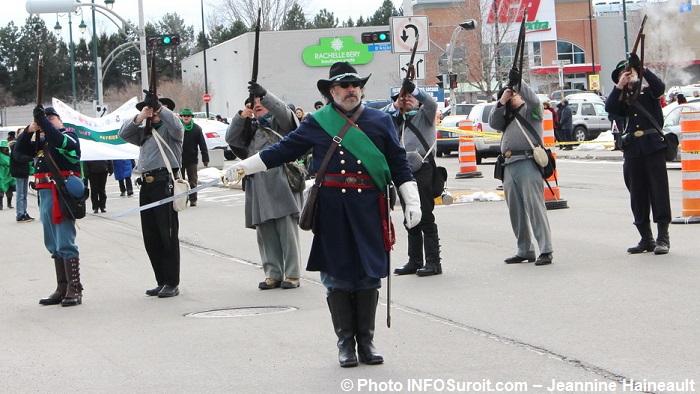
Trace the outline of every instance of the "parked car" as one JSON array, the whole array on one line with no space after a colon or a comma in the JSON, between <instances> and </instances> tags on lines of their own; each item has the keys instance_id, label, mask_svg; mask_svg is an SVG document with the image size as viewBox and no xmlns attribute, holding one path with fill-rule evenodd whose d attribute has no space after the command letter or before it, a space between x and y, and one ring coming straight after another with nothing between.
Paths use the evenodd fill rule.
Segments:
<instances>
[{"instance_id":1,"label":"parked car","mask_svg":"<svg viewBox=\"0 0 700 394\"><path fill-rule=\"evenodd\" d=\"M610 129L610 121L608 118L608 114L605 110L605 103L602 101L590 101L586 99L583 100L569 100L569 106L572 110L573 130L574 140L580 142L597 138L602 132Z\"/></svg>"},{"instance_id":2,"label":"parked car","mask_svg":"<svg viewBox=\"0 0 700 394\"><path fill-rule=\"evenodd\" d=\"M380 110L392 103L392 101L387 99L383 100L369 100L364 102L365 107L369 107Z\"/></svg>"},{"instance_id":3,"label":"parked car","mask_svg":"<svg viewBox=\"0 0 700 394\"><path fill-rule=\"evenodd\" d=\"M700 111L700 101L696 101L683 104L679 105L667 114L664 119L663 130L664 133L673 133L677 135L679 142L682 140L682 134L680 130L680 118L682 112L693 111ZM681 155L679 147L678 152L675 161L681 161Z\"/></svg>"},{"instance_id":4,"label":"parked car","mask_svg":"<svg viewBox=\"0 0 700 394\"><path fill-rule=\"evenodd\" d=\"M458 152L459 148L459 139L460 133L437 129L437 137L436 154L439 158L444 155L449 155L453 152ZM441 122L440 127L444 127L457 128L460 121L468 119L468 117L464 115L457 115L453 116L446 116Z\"/></svg>"},{"instance_id":5,"label":"parked car","mask_svg":"<svg viewBox=\"0 0 700 394\"><path fill-rule=\"evenodd\" d=\"M492 128L489 123L490 114L497 103L494 102L490 103L479 103L474 106L469 114L469 118L473 123L474 130L480 132L497 133L498 131ZM489 138L485 137L475 138L476 160L477 164L480 164L483 158L496 157L500 154L500 134L498 137L494 136Z\"/></svg>"},{"instance_id":6,"label":"parked car","mask_svg":"<svg viewBox=\"0 0 700 394\"><path fill-rule=\"evenodd\" d=\"M224 123L215 120L203 118L194 118L194 121L201 127L209 150L218 149L224 149L224 156L226 160L232 160L236 158L235 154L233 154L225 140L225 137L228 125Z\"/></svg>"},{"instance_id":7,"label":"parked car","mask_svg":"<svg viewBox=\"0 0 700 394\"><path fill-rule=\"evenodd\" d=\"M604 103L605 101L604 97L601 96L596 93L589 92L585 92L583 93L576 93L565 96L566 99L570 101L573 100L584 100L594 102L600 102Z\"/></svg>"},{"instance_id":8,"label":"parked car","mask_svg":"<svg viewBox=\"0 0 700 394\"><path fill-rule=\"evenodd\" d=\"M454 115L452 112L453 105L447 108L442 112L442 119L448 116L462 115L469 116L471 109L477 104L456 104L454 107Z\"/></svg>"},{"instance_id":9,"label":"parked car","mask_svg":"<svg viewBox=\"0 0 700 394\"><path fill-rule=\"evenodd\" d=\"M549 97L550 97L550 100L554 100L558 102L561 101L562 97L565 97L572 94L579 93L585 93L585 91L578 89L566 89L562 90L557 90L551 93Z\"/></svg>"}]
</instances>

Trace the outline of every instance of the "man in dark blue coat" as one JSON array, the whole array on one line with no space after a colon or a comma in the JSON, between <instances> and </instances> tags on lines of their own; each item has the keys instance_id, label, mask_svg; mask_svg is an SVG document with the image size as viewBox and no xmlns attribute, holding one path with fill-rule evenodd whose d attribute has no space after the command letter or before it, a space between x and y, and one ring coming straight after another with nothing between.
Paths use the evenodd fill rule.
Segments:
<instances>
[{"instance_id":1,"label":"man in dark blue coat","mask_svg":"<svg viewBox=\"0 0 700 394\"><path fill-rule=\"evenodd\" d=\"M668 230L671 219L671 213L667 171L665 157L666 144L659 128L663 123L663 115L659 99L665 92L665 83L648 69L644 68L636 54L630 54L629 63L621 61L611 75L616 85L606 101L606 111L610 114L625 118L626 129L621 130L620 145L624 155L623 174L625 182L630 194L634 223L642 238L637 245L627 249L628 253L634 254L652 251L656 254L668 254L670 247L670 238ZM650 223L650 210L653 214L653 221L657 223L658 234L655 242ZM648 82L648 86L640 87L642 81L640 75ZM633 92L640 89L639 95L635 98ZM624 91L630 92L626 97L621 97ZM625 67L630 64L629 72Z\"/></svg>"},{"instance_id":2,"label":"man in dark blue coat","mask_svg":"<svg viewBox=\"0 0 700 394\"><path fill-rule=\"evenodd\" d=\"M318 80L317 87L329 104L308 116L295 131L278 143L245 160L230 167L226 172L225 182L236 182L244 175L248 175L281 165L305 154L309 149L313 148L313 172L317 172L334 139L346 122L346 117L351 118L359 111L359 116L332 154L318 194L316 227L307 267L308 271L320 271L321 281L327 289L327 300L338 340L339 362L342 367L356 366L359 362L355 349L356 342L359 361L369 364L381 364L384 358L375 350L373 343L376 310L381 279L387 276L389 269L388 252L392 244L387 230L391 224L386 222L386 187L391 181L397 186L406 206L404 211L407 227L412 228L421 221L420 200L416 183L407 162L405 150L400 146L391 117L386 113L361 105L363 90L369 76L362 78L348 62L339 62L330 67L330 78Z\"/></svg>"}]
</instances>

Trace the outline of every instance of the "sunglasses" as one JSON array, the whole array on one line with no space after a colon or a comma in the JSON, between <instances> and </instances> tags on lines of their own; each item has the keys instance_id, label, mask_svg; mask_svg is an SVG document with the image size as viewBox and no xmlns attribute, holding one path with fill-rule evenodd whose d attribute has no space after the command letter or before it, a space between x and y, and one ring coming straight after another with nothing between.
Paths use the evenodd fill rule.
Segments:
<instances>
[{"instance_id":1,"label":"sunglasses","mask_svg":"<svg viewBox=\"0 0 700 394\"><path fill-rule=\"evenodd\" d=\"M346 89L350 86L356 87L354 88L360 87L361 83L358 81L353 81L351 82L340 82L336 85L344 89Z\"/></svg>"},{"instance_id":2,"label":"sunglasses","mask_svg":"<svg viewBox=\"0 0 700 394\"><path fill-rule=\"evenodd\" d=\"M193 117L193 115L180 115L181 117L186 118L186 117L189 118Z\"/></svg>"}]
</instances>

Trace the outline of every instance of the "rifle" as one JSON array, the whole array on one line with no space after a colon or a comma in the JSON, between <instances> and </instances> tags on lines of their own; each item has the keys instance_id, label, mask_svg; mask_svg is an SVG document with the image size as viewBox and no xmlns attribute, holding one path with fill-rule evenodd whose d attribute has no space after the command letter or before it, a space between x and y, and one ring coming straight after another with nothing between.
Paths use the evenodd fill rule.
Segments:
<instances>
[{"instance_id":1,"label":"rifle","mask_svg":"<svg viewBox=\"0 0 700 394\"><path fill-rule=\"evenodd\" d=\"M259 61L259 38L260 34L261 12L261 7L258 10L258 16L255 31L255 42L253 60L251 82L257 82ZM245 120L244 129L243 129L245 137L244 143L247 147L252 140L254 132L252 125L252 118L248 117ZM251 93L249 97L251 111L255 105L255 96Z\"/></svg>"},{"instance_id":2,"label":"rifle","mask_svg":"<svg viewBox=\"0 0 700 394\"><path fill-rule=\"evenodd\" d=\"M404 78L412 82L415 78L415 68L414 61L417 48L419 40L419 35L420 34L416 33L415 41L414 45L412 49L411 55L406 72L406 77ZM405 106L403 100L399 100L399 113L402 117L405 112ZM398 97L401 99L405 99L406 93L405 89L402 85Z\"/></svg>"},{"instance_id":3,"label":"rifle","mask_svg":"<svg viewBox=\"0 0 700 394\"><path fill-rule=\"evenodd\" d=\"M632 50L629 54L636 54L639 46L641 42L640 70L639 71L638 78L640 82L638 87L630 92L626 86L624 87L621 95L620 96L620 100L625 102L631 105L635 102L642 89L642 85L641 81L643 77L644 51L644 43L645 35L643 32L647 19L647 15L645 14L642 21ZM628 59L624 72L629 72L632 68ZM632 98L627 96L632 93Z\"/></svg>"},{"instance_id":4,"label":"rifle","mask_svg":"<svg viewBox=\"0 0 700 394\"><path fill-rule=\"evenodd\" d=\"M157 81L156 58L156 47L154 46L152 50L151 63L151 67L149 85L149 91L152 95L152 102L147 104L151 109L155 110L158 104L157 89ZM144 127L144 135L148 136L152 135L152 117L146 118L146 123Z\"/></svg>"},{"instance_id":5,"label":"rifle","mask_svg":"<svg viewBox=\"0 0 700 394\"><path fill-rule=\"evenodd\" d=\"M38 55L37 80L37 106L43 106L43 65L44 67L43 59L43 55L40 50ZM40 141L41 129L39 129L35 135L35 143L36 153L38 154L42 149Z\"/></svg>"},{"instance_id":6,"label":"rifle","mask_svg":"<svg viewBox=\"0 0 700 394\"><path fill-rule=\"evenodd\" d=\"M516 45L516 51L514 56L512 69L514 69L520 72L520 76L518 81L513 81L509 80L508 84L508 88L512 90L515 85L520 86L522 81L522 71L524 55L525 33L525 28L527 17L527 8L525 8L523 14L519 34L518 41Z\"/></svg>"}]
</instances>

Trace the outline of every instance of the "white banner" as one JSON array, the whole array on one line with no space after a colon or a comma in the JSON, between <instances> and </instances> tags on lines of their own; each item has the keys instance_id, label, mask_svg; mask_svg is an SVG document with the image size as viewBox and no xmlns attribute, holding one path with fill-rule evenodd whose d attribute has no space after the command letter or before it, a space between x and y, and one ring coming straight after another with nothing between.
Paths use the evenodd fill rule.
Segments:
<instances>
[{"instance_id":1,"label":"white banner","mask_svg":"<svg viewBox=\"0 0 700 394\"><path fill-rule=\"evenodd\" d=\"M88 117L76 111L65 103L55 98L52 99L52 105L60 116L66 129L74 129L80 139L81 155L81 160L86 161L95 160L138 159L139 147L122 140L118 135L119 129L124 121L129 121L140 112L134 107L139 101L134 97L114 111L100 118Z\"/></svg>"}]
</instances>

